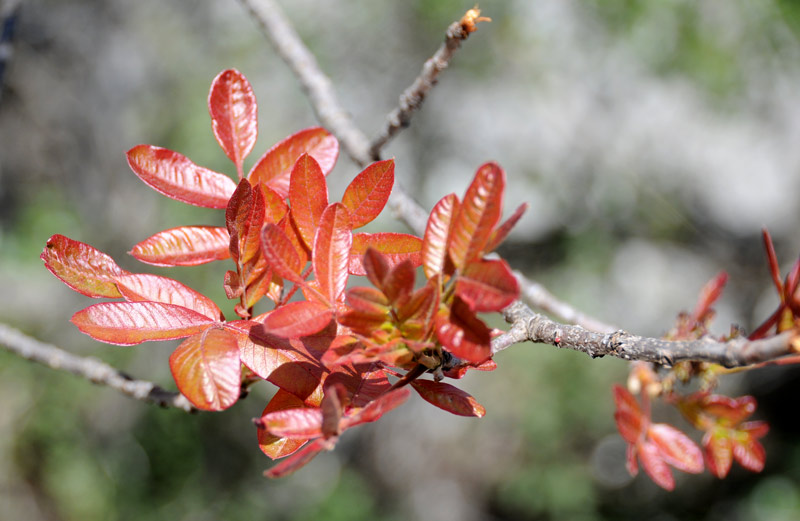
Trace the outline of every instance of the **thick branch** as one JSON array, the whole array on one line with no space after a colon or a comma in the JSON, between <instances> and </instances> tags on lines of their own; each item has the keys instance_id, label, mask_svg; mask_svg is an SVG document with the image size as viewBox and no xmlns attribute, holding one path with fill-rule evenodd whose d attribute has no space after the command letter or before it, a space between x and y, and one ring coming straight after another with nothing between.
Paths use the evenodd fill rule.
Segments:
<instances>
[{"instance_id":1,"label":"thick branch","mask_svg":"<svg viewBox=\"0 0 800 521\"><path fill-rule=\"evenodd\" d=\"M741 367L776 359L796 352L793 346L794 333L788 332L766 339L752 341L745 338L736 338L724 343L708 338L692 341L670 341L634 335L621 330L605 334L587 330L580 326L562 325L532 311L519 301L504 309L504 318L513 325L510 330L493 341L493 354L519 342L530 341L568 348L583 352L594 358L609 355L628 360L647 361L669 366L684 361L698 361L715 363L727 367Z\"/></svg>"},{"instance_id":2,"label":"thick branch","mask_svg":"<svg viewBox=\"0 0 800 521\"><path fill-rule=\"evenodd\" d=\"M419 75L409 87L400 95L399 104L387 117L384 127L372 141L369 150L372 160L380 160L380 150L400 131L408 126L412 115L423 103L428 93L437 82L440 72L446 68L455 53L460 47L462 42L467 39L470 33L475 31L475 22L489 19L479 17L480 11L472 8L462 19L451 24L446 31L445 40L431 58L426 60Z\"/></svg>"},{"instance_id":3,"label":"thick branch","mask_svg":"<svg viewBox=\"0 0 800 521\"><path fill-rule=\"evenodd\" d=\"M26 359L40 363L56 370L67 371L95 383L107 386L135 399L165 407L174 407L189 412L195 410L184 396L178 393L168 391L151 382L134 379L103 362L93 357L83 357L69 353L53 345L40 342L7 325L0 324L0 344L9 351Z\"/></svg>"}]
</instances>

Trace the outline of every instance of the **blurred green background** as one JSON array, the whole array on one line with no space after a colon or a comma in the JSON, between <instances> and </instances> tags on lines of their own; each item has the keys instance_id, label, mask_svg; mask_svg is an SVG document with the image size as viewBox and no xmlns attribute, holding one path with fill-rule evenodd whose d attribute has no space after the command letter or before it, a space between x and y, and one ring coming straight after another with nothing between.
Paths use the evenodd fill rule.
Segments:
<instances>
[{"instance_id":1,"label":"blurred green background","mask_svg":"<svg viewBox=\"0 0 800 521\"><path fill-rule=\"evenodd\" d=\"M761 226L771 229L785 271L800 248L798 192L800 181L800 2L788 0L486 0L479 7L494 20L470 37L409 127L384 152L396 158L398 180L428 208L447 192L461 193L483 161L496 160L509 172L508 209L528 200L532 207L501 251L510 263L584 311L639 334L662 335L680 310L691 308L702 284L723 268L732 276L719 310L716 333L725 333L732 322L750 330L776 306L760 242ZM227 413L194 415L158 409L0 351L0 520L386 519L521 520L527 519L794 520L800 514L800 459L797 370L767 370L724 381L729 394L754 393L761 405L756 417L771 422L766 470L757 477L735 468L729 480L680 475L676 492L666 494L642 476L632 480L624 469L624 445L613 424L610 385L625 380L627 364L542 346L519 345L497 356L497 372L470 374L462 383L489 411L483 420L455 418L416 399L378 422L347 433L337 449L286 480L268 481L260 475L270 462L258 449L252 424L272 391L263 383ZM58 232L110 253L125 269L166 273L212 296L232 316L221 282L226 265L156 271L137 263L125 252L156 231L184 224L222 224L222 214L165 199L142 184L125 166L124 151L147 142L177 150L206 167L234 174L211 133L205 101L212 77L232 66L248 75L259 101L260 137L254 157L290 133L317 123L296 82L237 1L26 0L20 3L0 104L0 320L78 354L97 356L134 375L174 388L166 363L173 345L107 346L82 336L67 320L89 302L48 274L37 257L49 236ZM444 29L473 5L471 1L297 1L281 3L360 126L371 135L443 39ZM343 154L330 178L334 200L358 170ZM656 417L686 427L668 411L656 409ZM379 226L403 230L387 216Z\"/></svg>"}]
</instances>

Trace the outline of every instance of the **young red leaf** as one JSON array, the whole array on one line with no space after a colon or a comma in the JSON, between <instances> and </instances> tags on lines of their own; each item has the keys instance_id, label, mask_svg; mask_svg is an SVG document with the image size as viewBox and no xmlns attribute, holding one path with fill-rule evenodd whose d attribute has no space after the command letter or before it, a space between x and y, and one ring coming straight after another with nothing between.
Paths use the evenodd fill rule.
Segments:
<instances>
[{"instance_id":1,"label":"young red leaf","mask_svg":"<svg viewBox=\"0 0 800 521\"><path fill-rule=\"evenodd\" d=\"M755 398L751 396L743 396L735 399L722 395L709 395L702 400L702 411L707 414L719 418L727 426L737 425L750 416L755 412L757 406Z\"/></svg>"},{"instance_id":2,"label":"young red leaf","mask_svg":"<svg viewBox=\"0 0 800 521\"><path fill-rule=\"evenodd\" d=\"M438 279L431 279L428 283L414 292L404 304L396 309L397 318L400 322L413 321L418 321L424 324L432 324L433 319L439 306L439 286L435 283Z\"/></svg>"},{"instance_id":3,"label":"young red leaf","mask_svg":"<svg viewBox=\"0 0 800 521\"><path fill-rule=\"evenodd\" d=\"M247 176L252 184L266 184L284 198L289 194L290 176L293 167L300 156L306 154L315 159L325 176L332 170L337 158L339 149L338 140L321 127L315 127L302 130L288 137L271 148L259 159Z\"/></svg>"},{"instance_id":4,"label":"young red leaf","mask_svg":"<svg viewBox=\"0 0 800 521\"><path fill-rule=\"evenodd\" d=\"M327 326L333 318L333 310L329 307L319 303L307 301L289 302L266 315L264 319L264 328L270 333L277 336L289 338L297 338L316 334Z\"/></svg>"},{"instance_id":5,"label":"young red leaf","mask_svg":"<svg viewBox=\"0 0 800 521\"><path fill-rule=\"evenodd\" d=\"M323 450L331 450L335 444L335 440L327 440L323 438L317 438L306 445L299 450L270 469L264 472L264 476L271 478L280 478L291 474L306 465Z\"/></svg>"},{"instance_id":6,"label":"young red leaf","mask_svg":"<svg viewBox=\"0 0 800 521\"><path fill-rule=\"evenodd\" d=\"M682 471L690 473L700 473L704 469L702 452L692 440L681 431L667 424L660 423L649 425L647 436L658 448L663 459L669 464Z\"/></svg>"},{"instance_id":7,"label":"young red leaf","mask_svg":"<svg viewBox=\"0 0 800 521\"><path fill-rule=\"evenodd\" d=\"M458 214L460 206L459 200L455 194L450 194L439 201L433 208L427 223L421 251L422 263L425 275L430 279L439 273L446 274L448 251L448 246L455 220L455 216Z\"/></svg>"},{"instance_id":8,"label":"young red leaf","mask_svg":"<svg viewBox=\"0 0 800 521\"><path fill-rule=\"evenodd\" d=\"M301 408L286 409L268 413L260 418L257 422L257 426L276 436L291 439L300 439L304 440L322 436L323 414L321 408L311 408L299 407Z\"/></svg>"},{"instance_id":9,"label":"young red leaf","mask_svg":"<svg viewBox=\"0 0 800 521\"><path fill-rule=\"evenodd\" d=\"M445 311L438 314L436 318L436 328L437 338L446 349L456 356L473 363L478 364L484 361L491 356L491 332L487 326L475 316L468 306L459 297L455 297L449 314Z\"/></svg>"},{"instance_id":10,"label":"young red leaf","mask_svg":"<svg viewBox=\"0 0 800 521\"><path fill-rule=\"evenodd\" d=\"M224 320L221 311L213 301L204 295L173 279L149 274L127 274L117 277L117 284L122 295L130 302L139 302L148 301L172 304L193 310L214 320Z\"/></svg>"},{"instance_id":11,"label":"young red leaf","mask_svg":"<svg viewBox=\"0 0 800 521\"><path fill-rule=\"evenodd\" d=\"M261 189L265 205L265 210L264 223L278 223L285 217L289 209L283 197L266 185L262 184L257 185Z\"/></svg>"},{"instance_id":12,"label":"young red leaf","mask_svg":"<svg viewBox=\"0 0 800 521\"><path fill-rule=\"evenodd\" d=\"M148 264L160 266L191 266L203 264L217 260L223 260L230 257L230 237L226 228L206 226L183 226L162 231L135 245L129 253L138 260Z\"/></svg>"},{"instance_id":13,"label":"young red leaf","mask_svg":"<svg viewBox=\"0 0 800 521\"><path fill-rule=\"evenodd\" d=\"M239 399L240 391L241 367L237 339L233 334L223 329L209 328L203 332L192 336L179 345L169 358L170 368L179 390L195 407L202 410L217 411L227 409Z\"/></svg>"},{"instance_id":14,"label":"young red leaf","mask_svg":"<svg viewBox=\"0 0 800 521\"><path fill-rule=\"evenodd\" d=\"M733 447L733 455L737 462L744 468L753 472L761 472L765 466L766 454L764 448L759 441L748 436L744 439L735 443Z\"/></svg>"},{"instance_id":15,"label":"young red leaf","mask_svg":"<svg viewBox=\"0 0 800 521\"><path fill-rule=\"evenodd\" d=\"M243 74L233 68L222 72L213 80L208 97L208 106L212 121L212 130L218 142L227 156L236 166L240 179L242 176L242 166L244 159L251 151L257 139L257 106L256 99L250 84Z\"/></svg>"},{"instance_id":16,"label":"young red leaf","mask_svg":"<svg viewBox=\"0 0 800 521\"><path fill-rule=\"evenodd\" d=\"M771 236L765 227L762 231L762 235L768 259L768 265L773 282L780 296L783 296L783 285L780 274L780 269L773 243Z\"/></svg>"},{"instance_id":17,"label":"young red leaf","mask_svg":"<svg viewBox=\"0 0 800 521\"><path fill-rule=\"evenodd\" d=\"M353 229L364 226L376 218L384 208L390 195L394 181L394 160L390 159L373 163L365 168L362 172L358 174L346 189L342 198L342 204L350 211Z\"/></svg>"},{"instance_id":18,"label":"young red leaf","mask_svg":"<svg viewBox=\"0 0 800 521\"><path fill-rule=\"evenodd\" d=\"M113 302L92 305L74 314L71 320L82 332L97 340L117 345L134 345L145 341L160 340L168 340L187 337L203 331L216 322L216 320L181 306L152 302Z\"/></svg>"},{"instance_id":19,"label":"young red leaf","mask_svg":"<svg viewBox=\"0 0 800 521\"><path fill-rule=\"evenodd\" d=\"M629 412L636 416L642 417L641 408L635 397L625 388L617 384L615 384L612 389L615 405L618 410L625 412Z\"/></svg>"},{"instance_id":20,"label":"young red leaf","mask_svg":"<svg viewBox=\"0 0 800 521\"><path fill-rule=\"evenodd\" d=\"M307 154L303 154L298 159L291 172L289 191L289 196L294 220L307 247L311 248L323 212L328 205L328 196L325 178L317 162Z\"/></svg>"},{"instance_id":21,"label":"young red leaf","mask_svg":"<svg viewBox=\"0 0 800 521\"><path fill-rule=\"evenodd\" d=\"M324 389L324 395L321 403L322 419L321 433L326 438L331 438L337 436L341 433L340 423L344 412L344 408L349 401L348 391L343 384L339 383L329 384L326 382Z\"/></svg>"},{"instance_id":22,"label":"young red leaf","mask_svg":"<svg viewBox=\"0 0 800 521\"><path fill-rule=\"evenodd\" d=\"M305 263L300 258L295 247L285 233L278 225L272 224L266 224L261 231L261 238L262 252L269 265L278 276L300 285L304 284L303 279L299 275L303 269Z\"/></svg>"},{"instance_id":23,"label":"young red leaf","mask_svg":"<svg viewBox=\"0 0 800 521\"><path fill-rule=\"evenodd\" d=\"M436 406L455 415L481 417L485 415L485 408L476 401L474 397L463 391L449 384L442 382L438 382L417 379L410 383L423 399Z\"/></svg>"},{"instance_id":24,"label":"young red leaf","mask_svg":"<svg viewBox=\"0 0 800 521\"><path fill-rule=\"evenodd\" d=\"M727 475L732 465L733 457L733 445L731 440L723 429L715 432L707 432L703 440L703 445L706 463L710 472L718 478L722 479Z\"/></svg>"},{"instance_id":25,"label":"young red leaf","mask_svg":"<svg viewBox=\"0 0 800 521\"><path fill-rule=\"evenodd\" d=\"M618 429L621 435L625 441L631 444L634 444L638 442L642 432L643 424L643 418L627 410L617 410L614 414L615 421Z\"/></svg>"},{"instance_id":26,"label":"young red leaf","mask_svg":"<svg viewBox=\"0 0 800 521\"><path fill-rule=\"evenodd\" d=\"M283 458L295 452L306 443L307 440L283 438L270 434L266 429L258 428L257 433L259 446L263 453L272 459ZM292 394L280 389L278 390L267 405L261 415L262 417L272 412L303 407L305 406L303 401Z\"/></svg>"},{"instance_id":27,"label":"young red leaf","mask_svg":"<svg viewBox=\"0 0 800 521\"><path fill-rule=\"evenodd\" d=\"M116 277L127 273L118 266L111 257L87 244L70 239L62 235L54 235L48 239L45 248L40 256L49 271L72 289L87 296L95 298L118 298L122 296L115 283Z\"/></svg>"},{"instance_id":28,"label":"young red leaf","mask_svg":"<svg viewBox=\"0 0 800 521\"><path fill-rule=\"evenodd\" d=\"M669 491L673 490L675 486L674 478L668 465L664 460L658 447L654 444L650 442L645 442L638 446L638 455L643 467L645 471L657 485Z\"/></svg>"},{"instance_id":29,"label":"young red leaf","mask_svg":"<svg viewBox=\"0 0 800 521\"><path fill-rule=\"evenodd\" d=\"M342 419L342 431L360 424L376 421L386 413L396 408L404 403L410 395L409 388L400 388L384 393L353 414Z\"/></svg>"},{"instance_id":30,"label":"young red leaf","mask_svg":"<svg viewBox=\"0 0 800 521\"><path fill-rule=\"evenodd\" d=\"M385 372L381 369L379 364L369 363L365 364L348 364L337 368L325 379L325 387L339 383L350 392L350 407L358 408L363 407L387 394L391 386Z\"/></svg>"},{"instance_id":31,"label":"young red leaf","mask_svg":"<svg viewBox=\"0 0 800 521\"><path fill-rule=\"evenodd\" d=\"M396 308L402 307L408 300L414 288L415 274L414 268L410 261L405 261L391 268L391 269L385 278L382 290L391 304Z\"/></svg>"},{"instance_id":32,"label":"young red leaf","mask_svg":"<svg viewBox=\"0 0 800 521\"><path fill-rule=\"evenodd\" d=\"M728 278L726 271L720 271L715 277L705 284L701 291L696 305L691 317L691 323L696 324L705 318L710 310L712 305L718 300L721 295Z\"/></svg>"},{"instance_id":33,"label":"young red leaf","mask_svg":"<svg viewBox=\"0 0 800 521\"><path fill-rule=\"evenodd\" d=\"M226 208L229 199L237 185L227 176L196 165L183 155L170 150L149 145L138 145L127 152L127 159L131 168L140 179L157 191L170 198L197 206L222 209Z\"/></svg>"},{"instance_id":34,"label":"young red leaf","mask_svg":"<svg viewBox=\"0 0 800 521\"><path fill-rule=\"evenodd\" d=\"M503 192L505 187L505 172L495 163L486 163L479 168L473 181L468 188L458 213L454 221L448 250L451 258L456 268L462 268L472 261L480 257L483 253L493 230L501 217Z\"/></svg>"},{"instance_id":35,"label":"young red leaf","mask_svg":"<svg viewBox=\"0 0 800 521\"><path fill-rule=\"evenodd\" d=\"M338 302L342 297L347 282L348 272L349 253L352 245L352 235L348 210L340 203L333 203L325 209L320 219L319 224L313 244L313 257L312 261L315 277L320 286L321 293L332 303Z\"/></svg>"},{"instance_id":36,"label":"young red leaf","mask_svg":"<svg viewBox=\"0 0 800 521\"><path fill-rule=\"evenodd\" d=\"M519 206L509 218L499 226L494 229L491 234L488 242L484 249L485 252L490 252L495 250L506 238L510 232L528 208L528 203L524 203Z\"/></svg>"},{"instance_id":37,"label":"young red leaf","mask_svg":"<svg viewBox=\"0 0 800 521\"><path fill-rule=\"evenodd\" d=\"M456 280L455 293L467 303L472 311L479 312L500 311L517 299L519 295L519 285L507 264L502 259L494 259L490 260L477 260L466 265Z\"/></svg>"},{"instance_id":38,"label":"young red leaf","mask_svg":"<svg viewBox=\"0 0 800 521\"><path fill-rule=\"evenodd\" d=\"M364 270L369 281L377 288L382 291L385 280L391 268L386 258L375 249L368 248L363 257L363 264Z\"/></svg>"},{"instance_id":39,"label":"young red leaf","mask_svg":"<svg viewBox=\"0 0 800 521\"><path fill-rule=\"evenodd\" d=\"M363 265L363 256L370 247L380 253L384 258L389 266L394 266L406 260L410 261L415 268L421 265L422 261L421 251L422 247L422 239L408 234L386 232L388 233L359 233L353 235L353 244L350 252L349 269L350 275L365 276L366 272Z\"/></svg>"}]
</instances>

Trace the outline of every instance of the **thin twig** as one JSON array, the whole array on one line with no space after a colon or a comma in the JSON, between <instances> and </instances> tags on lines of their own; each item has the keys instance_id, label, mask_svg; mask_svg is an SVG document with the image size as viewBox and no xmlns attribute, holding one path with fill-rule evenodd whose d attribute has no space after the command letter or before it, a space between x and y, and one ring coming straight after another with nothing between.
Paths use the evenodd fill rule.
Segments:
<instances>
[{"instance_id":1,"label":"thin twig","mask_svg":"<svg viewBox=\"0 0 800 521\"><path fill-rule=\"evenodd\" d=\"M5 324L0 324L0 344L9 351L25 359L37 362L56 370L66 371L86 379L94 383L107 386L135 399L165 407L172 407L191 412L195 410L186 398L179 393L168 391L151 382L134 379L96 358L78 356L53 345L41 342Z\"/></svg>"},{"instance_id":2,"label":"thin twig","mask_svg":"<svg viewBox=\"0 0 800 521\"><path fill-rule=\"evenodd\" d=\"M786 332L770 338L752 341L742 337L725 342L716 341L708 337L693 341L673 341L637 336L621 330L611 333L601 333L588 330L580 326L564 325L532 311L519 301L504 310L504 316L507 322L512 323L510 330L493 341L493 354L517 343L527 341L550 344L583 352L594 358L609 355L628 360L647 361L669 366L682 361L698 361L714 363L729 368L747 366L798 353L793 345L797 335L793 332Z\"/></svg>"},{"instance_id":3,"label":"thin twig","mask_svg":"<svg viewBox=\"0 0 800 521\"><path fill-rule=\"evenodd\" d=\"M448 67L450 61L455 53L460 47L462 42L467 39L470 33L475 31L477 22L490 20L480 16L480 9L470 9L461 20L452 23L448 28L445 35L445 40L431 58L426 60L419 75L409 87L400 95L399 104L387 117L384 127L370 143L369 153L373 160L379 160L381 150L399 131L408 126L412 115L423 103L428 93L438 81L438 77L441 71Z\"/></svg>"}]
</instances>

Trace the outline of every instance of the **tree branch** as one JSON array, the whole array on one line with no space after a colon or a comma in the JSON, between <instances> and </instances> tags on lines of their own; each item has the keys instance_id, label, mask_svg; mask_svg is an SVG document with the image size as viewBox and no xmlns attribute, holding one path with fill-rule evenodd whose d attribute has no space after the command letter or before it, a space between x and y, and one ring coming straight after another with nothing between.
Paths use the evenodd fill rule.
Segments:
<instances>
[{"instance_id":1,"label":"tree branch","mask_svg":"<svg viewBox=\"0 0 800 521\"><path fill-rule=\"evenodd\" d=\"M387 117L384 127L370 143L369 152L372 160L380 160L380 150L400 131L408 126L412 115L423 103L428 93L437 82L440 72L446 68L455 53L460 47L462 42L467 39L470 33L475 31L477 22L491 20L479 16L481 11L476 8L468 11L461 20L452 23L448 28L445 35L445 40L431 58L426 60L419 75L409 87L400 95L399 104Z\"/></svg>"},{"instance_id":2,"label":"tree branch","mask_svg":"<svg viewBox=\"0 0 800 521\"><path fill-rule=\"evenodd\" d=\"M512 326L508 332L493 340L492 347L493 354L519 342L530 341L568 348L583 352L594 358L610 355L627 360L647 361L669 366L684 361L700 361L718 364L728 368L746 366L776 359L780 357L798 353L793 343L798 336L792 332L786 332L773 337L752 341L745 338L736 338L726 342L717 341L707 337L693 341L671 341L637 336L621 330L611 333L601 333L574 326L560 324L532 311L520 302L515 302L503 311L504 317Z\"/></svg>"},{"instance_id":3,"label":"tree branch","mask_svg":"<svg viewBox=\"0 0 800 521\"><path fill-rule=\"evenodd\" d=\"M96 358L79 356L67 352L53 345L40 342L5 324L0 324L0 344L9 351L21 357L44 365L56 370L66 371L95 383L107 386L135 399L165 407L173 407L189 412L196 410L182 394L165 390L152 382L134 379Z\"/></svg>"}]
</instances>

